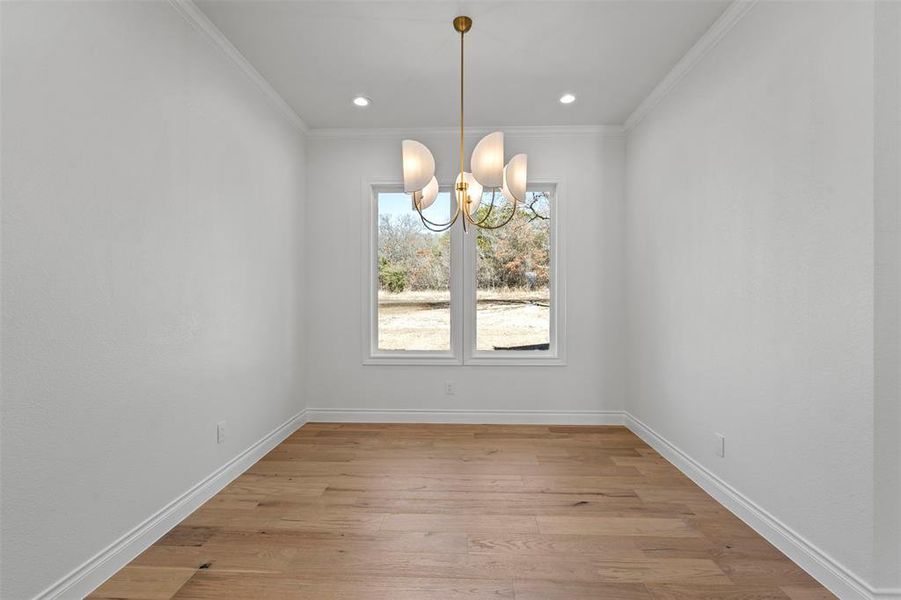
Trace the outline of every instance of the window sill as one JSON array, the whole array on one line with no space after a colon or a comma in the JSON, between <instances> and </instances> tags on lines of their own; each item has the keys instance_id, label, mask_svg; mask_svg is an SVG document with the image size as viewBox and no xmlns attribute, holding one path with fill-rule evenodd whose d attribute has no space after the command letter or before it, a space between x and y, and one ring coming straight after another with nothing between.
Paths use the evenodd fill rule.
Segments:
<instances>
[{"instance_id":1,"label":"window sill","mask_svg":"<svg viewBox=\"0 0 901 600\"><path fill-rule=\"evenodd\" d=\"M562 357L548 356L531 356L533 357L504 355L502 356L476 356L468 358L463 363L468 366L527 366L531 367L556 366L567 366L565 361Z\"/></svg>"},{"instance_id":2,"label":"window sill","mask_svg":"<svg viewBox=\"0 0 901 600\"><path fill-rule=\"evenodd\" d=\"M412 353L408 355L398 354L385 354L368 356L363 359L363 366L478 366L543 367L547 366L554 367L566 366L566 362L562 357L552 356L533 356L529 357L512 355L490 356L475 356L463 360L451 355L430 356L417 353Z\"/></svg>"},{"instance_id":3,"label":"window sill","mask_svg":"<svg viewBox=\"0 0 901 600\"><path fill-rule=\"evenodd\" d=\"M399 354L386 353L374 354L364 358L363 364L375 366L384 365L411 366L409 365L430 366L456 366L462 364L459 357L449 354L428 354L411 352Z\"/></svg>"}]
</instances>

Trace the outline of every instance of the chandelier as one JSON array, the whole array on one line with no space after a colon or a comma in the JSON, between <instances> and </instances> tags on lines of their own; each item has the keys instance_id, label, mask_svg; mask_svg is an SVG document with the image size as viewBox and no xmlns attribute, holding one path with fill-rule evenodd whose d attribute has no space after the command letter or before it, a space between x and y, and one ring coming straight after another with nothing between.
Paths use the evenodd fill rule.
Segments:
<instances>
[{"instance_id":1,"label":"chandelier","mask_svg":"<svg viewBox=\"0 0 901 600\"><path fill-rule=\"evenodd\" d=\"M485 229L497 229L509 223L516 212L517 204L523 202L526 190L527 154L516 154L508 163L504 164L504 133L499 131L491 133L482 138L474 148L470 161L470 171L465 171L464 156L464 36L472 28L472 19L466 16L457 16L453 22L454 28L460 35L460 170L455 182L455 209L449 221L441 223L430 220L423 215L423 211L433 204L439 193L439 185L435 174L435 161L430 151L423 143L408 139L402 141L402 155L404 191L412 195L412 205L425 227L431 231L440 232L450 229L460 218L465 232L469 225ZM499 193L513 205L508 215L499 222L492 222L491 217ZM491 195L487 208L481 215L476 214L489 190Z\"/></svg>"}]
</instances>

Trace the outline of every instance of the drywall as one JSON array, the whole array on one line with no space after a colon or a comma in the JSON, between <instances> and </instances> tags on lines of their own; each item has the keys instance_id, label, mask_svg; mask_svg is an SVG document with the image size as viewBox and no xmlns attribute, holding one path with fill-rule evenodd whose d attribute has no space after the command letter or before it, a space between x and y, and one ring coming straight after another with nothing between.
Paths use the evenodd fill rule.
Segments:
<instances>
[{"instance_id":1,"label":"drywall","mask_svg":"<svg viewBox=\"0 0 901 600\"><path fill-rule=\"evenodd\" d=\"M509 420L519 418L510 411L544 411L537 419L559 418L559 413L619 410L623 407L623 358L622 211L623 137L587 132L548 131L541 133L506 133L506 155L528 152L530 177L561 181L560 203L565 203L565 227L567 293L566 366L542 367L482 366L366 366L362 365L361 222L364 216L362 196L365 181L401 181L401 133L388 133L311 137L308 150L307 269L310 285L306 300L309 311L307 381L308 406L319 409L416 411L415 420L464 418ZM450 179L457 168L458 142L454 132L419 132L409 134L427 145L435 155L438 175ZM438 414L430 411L475 411L498 411L499 415ZM444 381L456 382L455 396L444 394ZM478 138L467 139L467 154ZM392 419L409 417L401 412L393 412Z\"/></svg>"},{"instance_id":2,"label":"drywall","mask_svg":"<svg viewBox=\"0 0 901 600\"><path fill-rule=\"evenodd\" d=\"M875 542L874 585L880 589L894 589L897 597L901 597L901 3L878 2L875 9L875 100L874 104L875 162L874 180L875 262L875 388L874 423L875 492L874 519Z\"/></svg>"},{"instance_id":3,"label":"drywall","mask_svg":"<svg viewBox=\"0 0 901 600\"><path fill-rule=\"evenodd\" d=\"M721 479L752 500L852 575L870 581L873 558L873 371L874 367L873 50L874 7L872 3L757 3L630 134L627 143L627 260L629 337L628 411ZM726 458L715 456L715 431L726 436Z\"/></svg>"},{"instance_id":4,"label":"drywall","mask_svg":"<svg viewBox=\"0 0 901 600\"><path fill-rule=\"evenodd\" d=\"M304 140L239 68L166 2L2 2L3 171L2 274L2 598L32 598L302 410L299 394L303 210ZM221 446L216 444L216 423L228 420L228 437Z\"/></svg>"}]
</instances>

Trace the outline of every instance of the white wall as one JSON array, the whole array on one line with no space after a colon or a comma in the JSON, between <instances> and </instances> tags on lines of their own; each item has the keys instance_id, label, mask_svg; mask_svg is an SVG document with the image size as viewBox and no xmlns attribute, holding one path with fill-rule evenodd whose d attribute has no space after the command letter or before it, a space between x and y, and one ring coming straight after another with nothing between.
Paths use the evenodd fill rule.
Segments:
<instances>
[{"instance_id":1,"label":"white wall","mask_svg":"<svg viewBox=\"0 0 901 600\"><path fill-rule=\"evenodd\" d=\"M876 5L875 20L875 193L875 405L874 409L875 495L875 540L874 584L881 588L895 588L901 596L901 3L880 2Z\"/></svg>"},{"instance_id":2,"label":"white wall","mask_svg":"<svg viewBox=\"0 0 901 600\"><path fill-rule=\"evenodd\" d=\"M33 597L300 411L302 222L305 158L302 138L224 55L165 2L2 2L3 171L2 276L2 598ZM223 446L216 445L216 422L227 418L231 435Z\"/></svg>"},{"instance_id":3,"label":"white wall","mask_svg":"<svg viewBox=\"0 0 901 600\"><path fill-rule=\"evenodd\" d=\"M331 409L485 410L505 411L538 410L555 412L620 410L623 405L623 358L622 211L623 137L568 133L527 135L506 133L506 155L528 152L530 177L562 180L561 202L566 202L565 238L567 262L567 367L434 366L366 366L362 365L361 312L361 230L363 181L401 178L400 146L403 135L366 135L348 138L310 138L308 156L308 209L306 258L310 285L307 299L309 316L307 394L309 407ZM453 133L415 134L435 153L438 175L448 177L455 173L458 141ZM444 396L444 381L456 381L456 395ZM467 157L476 139L468 140Z\"/></svg>"},{"instance_id":4,"label":"white wall","mask_svg":"<svg viewBox=\"0 0 901 600\"><path fill-rule=\"evenodd\" d=\"M629 319L629 411L853 573L869 581L873 562L873 376L874 365L873 52L873 4L761 2L757 4L630 135L627 144L627 236ZM726 458L714 455L714 431L726 435Z\"/></svg>"},{"instance_id":5,"label":"white wall","mask_svg":"<svg viewBox=\"0 0 901 600\"><path fill-rule=\"evenodd\" d=\"M874 140L874 118L893 122L891 102L873 105L874 11L872 4L759 3L675 89L625 140L598 134L507 134L507 153L528 152L532 177L562 179L567 210L567 367L365 366L361 364L361 186L368 179L400 178L400 135L320 136L304 142L237 68L165 3L3 3L2 12L3 159L2 290L2 597L31 598L300 410L304 401L320 409L468 410L582 412L628 410L853 572L882 586L896 585L897 480L886 477L896 469L897 429L872 425L899 416L891 386L897 382L897 336L874 339L874 325L897 323L897 244L896 168L898 134ZM453 173L456 141L452 134L417 135L437 154L439 173ZM889 57L898 39L896 27L874 41ZM727 435L727 458L713 457L713 431ZM215 423L226 418L231 428L227 444L215 445ZM874 208L874 167L887 191ZM456 396L444 396L445 380L457 382ZM874 386L887 392L874 404Z\"/></svg>"}]
</instances>

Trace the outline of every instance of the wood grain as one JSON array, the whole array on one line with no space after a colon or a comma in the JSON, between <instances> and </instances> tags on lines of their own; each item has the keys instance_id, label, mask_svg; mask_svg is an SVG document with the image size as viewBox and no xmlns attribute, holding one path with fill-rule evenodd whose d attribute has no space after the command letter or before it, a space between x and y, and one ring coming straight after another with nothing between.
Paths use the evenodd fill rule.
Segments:
<instances>
[{"instance_id":1,"label":"wood grain","mask_svg":"<svg viewBox=\"0 0 901 600\"><path fill-rule=\"evenodd\" d=\"M834 597L625 428L598 426L527 426L316 423L304 426L94 592L90 598L149 600L225 598L371 600L493 599L532 600L620 599L625 600L821 600Z\"/></svg>"}]
</instances>

